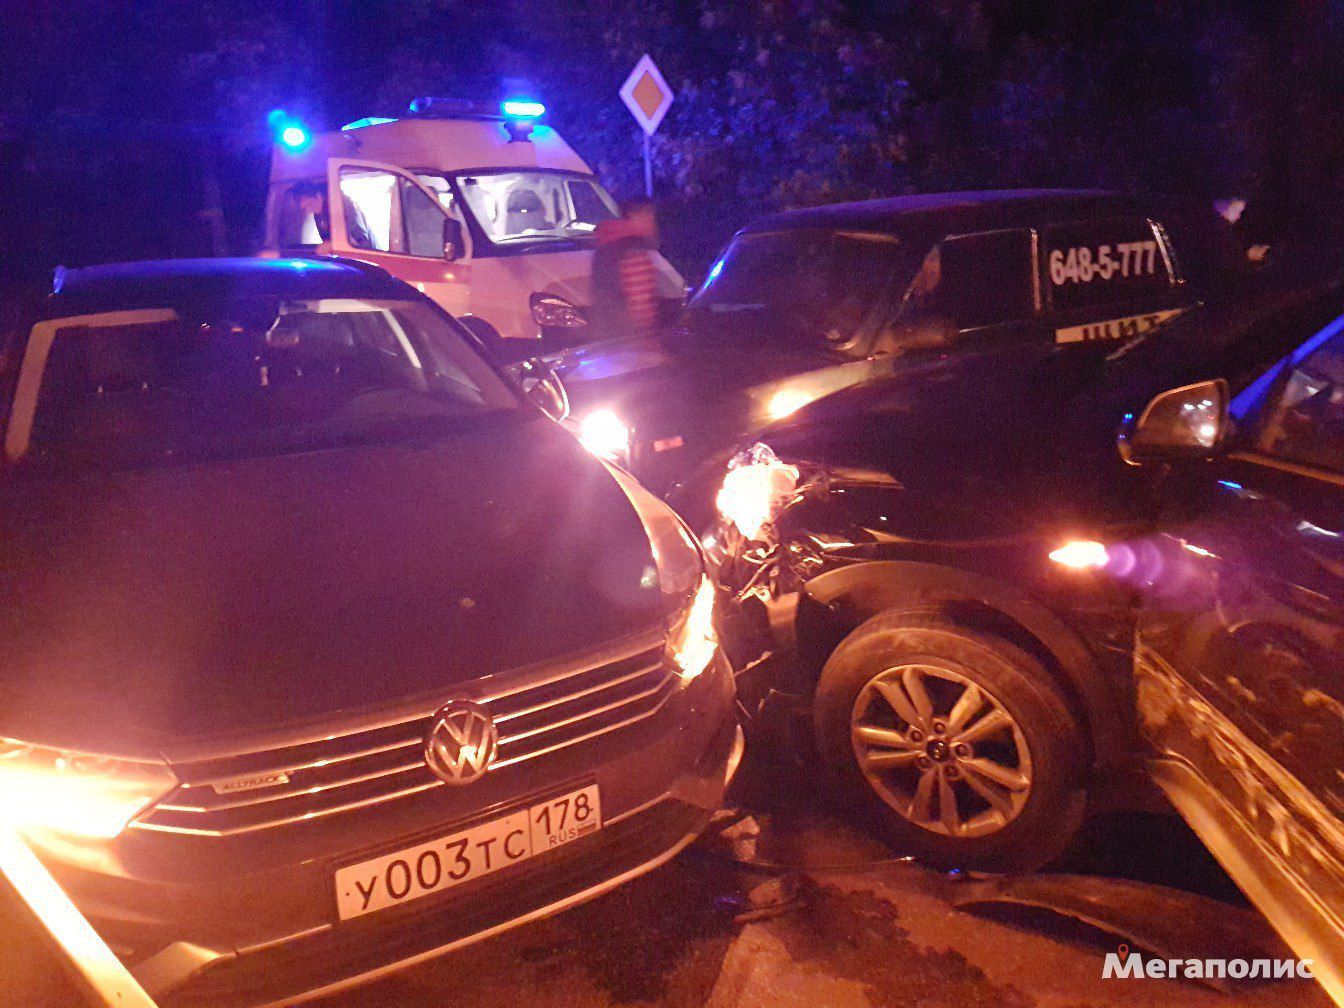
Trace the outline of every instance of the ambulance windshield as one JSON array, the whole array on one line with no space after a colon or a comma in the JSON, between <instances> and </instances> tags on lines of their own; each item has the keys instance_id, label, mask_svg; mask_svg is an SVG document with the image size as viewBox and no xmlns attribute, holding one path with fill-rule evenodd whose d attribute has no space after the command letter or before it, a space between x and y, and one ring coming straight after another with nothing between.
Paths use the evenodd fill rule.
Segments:
<instances>
[{"instance_id":1,"label":"ambulance windshield","mask_svg":"<svg viewBox=\"0 0 1344 1008\"><path fill-rule=\"evenodd\" d=\"M506 170L459 175L454 179L464 202L491 243L502 246L564 242L590 235L599 223L617 216L618 210L610 197L593 176L559 171L533 170L510 171Z\"/></svg>"}]
</instances>

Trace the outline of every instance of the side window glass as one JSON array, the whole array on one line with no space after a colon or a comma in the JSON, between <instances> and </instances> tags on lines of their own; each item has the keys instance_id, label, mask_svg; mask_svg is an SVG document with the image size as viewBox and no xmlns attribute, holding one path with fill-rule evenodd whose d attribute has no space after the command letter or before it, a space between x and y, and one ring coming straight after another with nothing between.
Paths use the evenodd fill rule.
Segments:
<instances>
[{"instance_id":1,"label":"side window glass","mask_svg":"<svg viewBox=\"0 0 1344 1008\"><path fill-rule=\"evenodd\" d=\"M340 181L348 241L353 248L440 260L444 257L444 221L452 201L446 180L436 177L421 177L425 186L437 194L437 198L421 189L410 176L383 170L349 166L341 168Z\"/></svg>"},{"instance_id":2,"label":"side window glass","mask_svg":"<svg viewBox=\"0 0 1344 1008\"><path fill-rule=\"evenodd\" d=\"M283 249L313 248L330 239L325 180L315 179L294 183L276 192L274 211L279 247Z\"/></svg>"},{"instance_id":3,"label":"side window glass","mask_svg":"<svg viewBox=\"0 0 1344 1008\"><path fill-rule=\"evenodd\" d=\"M935 303L959 328L968 329L1029 319L1035 314L1031 233L1024 230L1009 230L968 235L946 240L925 261L918 283L936 288ZM924 275L927 270L937 275Z\"/></svg>"},{"instance_id":4,"label":"side window glass","mask_svg":"<svg viewBox=\"0 0 1344 1008\"><path fill-rule=\"evenodd\" d=\"M433 199L408 180L402 179L400 183L403 216L405 224L407 254L415 257L442 259L444 254L444 226L445 214L440 202Z\"/></svg>"},{"instance_id":5,"label":"side window glass","mask_svg":"<svg viewBox=\"0 0 1344 1008\"><path fill-rule=\"evenodd\" d=\"M574 224L585 230L590 230L603 221L614 218L615 214L611 208L602 198L593 185L585 182L568 182L568 190L574 213Z\"/></svg>"},{"instance_id":6,"label":"side window glass","mask_svg":"<svg viewBox=\"0 0 1344 1008\"><path fill-rule=\"evenodd\" d=\"M1097 220L1045 228L1042 233L1042 254L1045 261L1051 307L1058 311L1083 310L1095 307L1104 309L1112 304L1161 293L1169 289L1174 280L1163 248L1153 227L1145 218Z\"/></svg>"},{"instance_id":7,"label":"side window glass","mask_svg":"<svg viewBox=\"0 0 1344 1008\"><path fill-rule=\"evenodd\" d=\"M348 241L356 248L388 252L404 252L404 245L396 176L387 172L351 167L341 168L340 184Z\"/></svg>"},{"instance_id":8,"label":"side window glass","mask_svg":"<svg viewBox=\"0 0 1344 1008\"><path fill-rule=\"evenodd\" d=\"M1253 428L1255 449L1262 454L1289 462L1344 474L1344 335L1337 334L1291 367L1286 376L1271 394Z\"/></svg>"},{"instance_id":9,"label":"side window glass","mask_svg":"<svg viewBox=\"0 0 1344 1008\"><path fill-rule=\"evenodd\" d=\"M197 346L176 321L141 325L62 329L56 334L42 376L31 437L33 446L56 446L77 452L96 441L100 431L115 437L140 436L147 430L162 429L170 420L162 412L156 415L144 406L152 394L174 387L174 380Z\"/></svg>"},{"instance_id":10,"label":"side window glass","mask_svg":"<svg viewBox=\"0 0 1344 1008\"><path fill-rule=\"evenodd\" d=\"M941 280L941 245L935 245L924 257L904 296L906 311L917 314L938 309L937 299Z\"/></svg>"}]
</instances>

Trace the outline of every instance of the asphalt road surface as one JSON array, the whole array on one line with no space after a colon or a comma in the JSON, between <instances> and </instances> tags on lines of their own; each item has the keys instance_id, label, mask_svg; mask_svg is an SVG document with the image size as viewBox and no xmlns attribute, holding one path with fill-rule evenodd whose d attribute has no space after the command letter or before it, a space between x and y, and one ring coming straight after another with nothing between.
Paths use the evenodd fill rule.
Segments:
<instances>
[{"instance_id":1,"label":"asphalt road surface","mask_svg":"<svg viewBox=\"0 0 1344 1008\"><path fill-rule=\"evenodd\" d=\"M1326 996L1310 981L1265 981L1219 992L1189 981L1102 978L1103 959L1120 941L1114 934L1051 912L999 906L962 911L953 906L970 882L901 859L846 822L846 811L797 799L787 767L758 772L747 794L761 832L752 842L750 823L737 827L738 842L714 837L648 877L560 917L518 930L365 988L320 1002L322 1008L607 1008L611 1006L742 1008L954 1008L1105 1008L1142 1002L1146 1008L1246 1006L1328 1008ZM1161 816L1116 816L1094 824L1064 869L1087 873L1085 881L1117 876L1176 887L1188 894L1165 904L1161 915L1188 925L1189 951L1177 932L1175 953L1210 954L1209 934L1221 927L1241 934L1260 929L1234 888L1182 824ZM78 1003L38 944L11 918L0 919L0 1004L43 1007Z\"/></svg>"}]
</instances>

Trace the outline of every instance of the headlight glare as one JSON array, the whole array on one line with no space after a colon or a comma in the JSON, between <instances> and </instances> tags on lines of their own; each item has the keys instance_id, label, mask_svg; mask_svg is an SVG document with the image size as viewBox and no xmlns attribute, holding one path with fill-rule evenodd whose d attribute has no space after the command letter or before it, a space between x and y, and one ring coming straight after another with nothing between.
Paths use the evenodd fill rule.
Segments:
<instances>
[{"instance_id":1,"label":"headlight glare","mask_svg":"<svg viewBox=\"0 0 1344 1008\"><path fill-rule=\"evenodd\" d=\"M774 393L767 402L766 413L770 420L779 420L792 414L812 402L815 397L802 389L790 388L784 388Z\"/></svg>"},{"instance_id":2,"label":"headlight glare","mask_svg":"<svg viewBox=\"0 0 1344 1008\"><path fill-rule=\"evenodd\" d=\"M658 585L665 599L669 630L665 654L686 682L699 676L709 666L719 645L714 620L715 589L705 570L703 556L696 541L685 524L668 505L654 496L625 471L611 465L610 472L626 493L646 530L657 571Z\"/></svg>"},{"instance_id":3,"label":"headlight glare","mask_svg":"<svg viewBox=\"0 0 1344 1008\"><path fill-rule=\"evenodd\" d=\"M581 310L563 298L552 294L533 293L529 301L532 318L537 325L543 328L561 328L572 329L587 325L587 318Z\"/></svg>"},{"instance_id":4,"label":"headlight glare","mask_svg":"<svg viewBox=\"0 0 1344 1008\"><path fill-rule=\"evenodd\" d=\"M0 816L24 831L46 831L90 839L109 839L117 836L141 812L170 793L178 782L169 769L163 764L84 755L5 739L0 741Z\"/></svg>"},{"instance_id":5,"label":"headlight glare","mask_svg":"<svg viewBox=\"0 0 1344 1008\"><path fill-rule=\"evenodd\" d=\"M773 520L780 505L792 495L797 486L800 471L794 466L783 463L768 446L758 443L732 460L716 499L717 509L723 518L737 527L740 533L749 540L757 539L766 525Z\"/></svg>"},{"instance_id":6,"label":"headlight glare","mask_svg":"<svg viewBox=\"0 0 1344 1008\"><path fill-rule=\"evenodd\" d=\"M590 452L600 458L618 462L623 461L627 457L630 444L630 430L612 409L602 408L589 413L580 421L578 435L580 443Z\"/></svg>"},{"instance_id":7,"label":"headlight glare","mask_svg":"<svg viewBox=\"0 0 1344 1008\"><path fill-rule=\"evenodd\" d=\"M715 588L707 575L702 577L683 620L675 627L669 643L669 652L683 679L689 681L700 675L708 666L719 646L714 620Z\"/></svg>"},{"instance_id":8,"label":"headlight glare","mask_svg":"<svg viewBox=\"0 0 1344 1008\"><path fill-rule=\"evenodd\" d=\"M1087 540L1074 540L1066 543L1049 554L1049 559L1058 564L1072 570L1098 570L1105 567L1109 561L1109 554L1105 545L1099 542Z\"/></svg>"}]
</instances>

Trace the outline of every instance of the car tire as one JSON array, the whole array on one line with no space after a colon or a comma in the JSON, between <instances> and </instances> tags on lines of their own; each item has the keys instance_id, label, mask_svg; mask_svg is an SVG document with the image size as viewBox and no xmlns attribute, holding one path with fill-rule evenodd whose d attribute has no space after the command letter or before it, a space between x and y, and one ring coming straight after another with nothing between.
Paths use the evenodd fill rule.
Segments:
<instances>
[{"instance_id":1,"label":"car tire","mask_svg":"<svg viewBox=\"0 0 1344 1008\"><path fill-rule=\"evenodd\" d=\"M895 851L911 854L933 866L995 872L1029 871L1054 861L1067 848L1084 816L1086 767L1084 734L1067 701L1039 661L1010 642L982 631L961 627L931 609L882 613L862 624L841 642L823 667L813 713L815 735L825 762Z\"/></svg>"}]
</instances>

